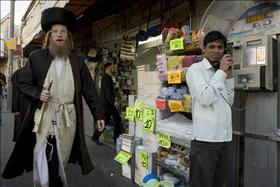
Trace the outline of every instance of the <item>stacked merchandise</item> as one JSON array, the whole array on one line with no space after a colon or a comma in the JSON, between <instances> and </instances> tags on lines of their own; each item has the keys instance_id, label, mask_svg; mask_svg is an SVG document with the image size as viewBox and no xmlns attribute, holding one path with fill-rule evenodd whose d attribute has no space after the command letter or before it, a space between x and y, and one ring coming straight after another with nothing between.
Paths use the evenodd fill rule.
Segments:
<instances>
[{"instance_id":1,"label":"stacked merchandise","mask_svg":"<svg viewBox=\"0 0 280 187\"><path fill-rule=\"evenodd\" d=\"M129 134L127 135L122 135L121 148L123 150L132 154L132 156L128 163L122 164L122 175L132 180L134 179L135 165L135 147L140 145L142 144L141 140L142 142L141 138L134 137L135 135L135 122L133 121L129 121ZM129 95L128 103L129 107L133 107L136 97L135 95Z\"/></svg>"},{"instance_id":2,"label":"stacked merchandise","mask_svg":"<svg viewBox=\"0 0 280 187\"><path fill-rule=\"evenodd\" d=\"M139 138L135 138L134 140L133 136L125 135L123 135L122 140L122 142L121 149L131 154L132 156L128 163L124 164L122 164L122 175L130 179L133 179L134 177L135 160L134 151L137 146L141 145L141 139Z\"/></svg>"},{"instance_id":3,"label":"stacked merchandise","mask_svg":"<svg viewBox=\"0 0 280 187\"><path fill-rule=\"evenodd\" d=\"M189 165L190 143L192 131L191 110L192 105L191 98L187 85L185 81L185 76L189 67L195 62L202 60L201 51L198 47L198 41L195 34L197 32L190 32L189 27L185 27L181 29L170 28L163 33L163 54L158 54L156 57L157 63L158 77L162 84L156 102L158 113L162 113L166 114L157 117L157 126L156 130L157 134L157 139L160 147L157 152L156 162L157 168L157 173L161 180L165 180L171 183L175 186L188 186L189 176Z\"/></svg>"},{"instance_id":4,"label":"stacked merchandise","mask_svg":"<svg viewBox=\"0 0 280 187\"><path fill-rule=\"evenodd\" d=\"M141 120L136 120L136 130L135 137L142 137L142 147L137 147L135 153L136 160L135 166L136 164L135 171L135 182L140 185L144 177L148 174L154 171L154 162L153 155L157 150L158 144L157 146L156 136L154 133L154 129L149 130L145 129L146 124L144 124L144 111L146 107L152 108L155 111L155 100L157 96L158 91L160 87L160 83L158 79L155 71L148 71L150 66L137 66L138 74L138 95L137 100L143 102L143 115ZM143 154L144 151L147 158L148 156L148 164L145 169L140 159ZM157 114L155 113L155 117Z\"/></svg>"},{"instance_id":5,"label":"stacked merchandise","mask_svg":"<svg viewBox=\"0 0 280 187\"><path fill-rule=\"evenodd\" d=\"M155 165L154 158L158 147L155 133L155 128L156 122L155 118L156 114L155 102L154 102L158 94L158 91L161 85L158 79L155 71L147 71L149 68L149 66L142 66L137 68L138 72L138 97L134 103L135 96L129 96L129 106L126 111L126 118L129 119L129 135L124 135L122 139L122 150L131 155L131 159L126 163L122 163L122 167L123 175L129 178L134 179L135 182L140 185L144 177L148 174L155 171ZM139 145L140 139L142 140L142 146L137 146L134 153L134 146ZM152 120L151 120L146 117L150 115L154 116ZM149 124L153 122L154 125L147 127L147 121ZM131 118L129 114L133 113Z\"/></svg>"},{"instance_id":6,"label":"stacked merchandise","mask_svg":"<svg viewBox=\"0 0 280 187\"><path fill-rule=\"evenodd\" d=\"M134 182L140 186L144 177L149 174L153 172L154 162L153 164L154 156L154 151L151 150L143 146L137 146L135 152L135 175Z\"/></svg>"}]
</instances>

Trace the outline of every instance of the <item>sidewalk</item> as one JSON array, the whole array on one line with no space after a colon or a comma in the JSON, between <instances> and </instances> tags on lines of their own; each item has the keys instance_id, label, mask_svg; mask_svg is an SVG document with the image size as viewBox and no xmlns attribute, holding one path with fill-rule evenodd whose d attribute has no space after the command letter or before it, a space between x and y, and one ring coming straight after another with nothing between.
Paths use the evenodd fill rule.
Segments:
<instances>
[{"instance_id":1,"label":"sidewalk","mask_svg":"<svg viewBox=\"0 0 280 187\"><path fill-rule=\"evenodd\" d=\"M137 185L130 180L126 178L121 175L121 165L119 164L113 159L116 154L115 150L105 145L99 146L92 142L89 136L86 136L87 145L89 152L91 158L94 165L94 170L90 174L85 176L81 175L81 171L80 167L72 164L67 165L66 170L66 174L69 186L70 187L136 187ZM15 144L12 142L13 126L13 114L5 111L5 100L3 103L4 105L2 113L2 120L3 124L0 126L1 136L1 174ZM1 178L1 187L33 187L32 178L32 173L30 172L19 177L12 179L7 180Z\"/></svg>"}]
</instances>

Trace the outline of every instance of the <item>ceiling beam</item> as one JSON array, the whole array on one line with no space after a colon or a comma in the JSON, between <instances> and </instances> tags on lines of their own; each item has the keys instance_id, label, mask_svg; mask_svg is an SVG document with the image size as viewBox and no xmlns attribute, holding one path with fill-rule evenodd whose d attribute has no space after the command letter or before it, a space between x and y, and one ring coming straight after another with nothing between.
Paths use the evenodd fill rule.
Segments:
<instances>
[{"instance_id":1,"label":"ceiling beam","mask_svg":"<svg viewBox=\"0 0 280 187\"><path fill-rule=\"evenodd\" d=\"M93 5L89 5L79 4L65 4L68 6L72 6L85 7L89 7Z\"/></svg>"}]
</instances>

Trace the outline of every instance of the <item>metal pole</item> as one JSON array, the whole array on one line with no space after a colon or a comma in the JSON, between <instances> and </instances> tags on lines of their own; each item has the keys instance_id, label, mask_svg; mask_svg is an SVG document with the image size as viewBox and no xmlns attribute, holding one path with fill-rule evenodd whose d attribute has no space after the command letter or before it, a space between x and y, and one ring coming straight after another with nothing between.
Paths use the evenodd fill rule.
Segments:
<instances>
[{"instance_id":1,"label":"metal pole","mask_svg":"<svg viewBox=\"0 0 280 187\"><path fill-rule=\"evenodd\" d=\"M11 111L12 99L12 89L11 78L13 71L13 50L9 49L8 52L8 68L7 85L7 110L10 111ZM8 37L11 38L13 38L14 34L14 14L15 4L15 0L10 0L10 20L9 29L9 33Z\"/></svg>"}]
</instances>

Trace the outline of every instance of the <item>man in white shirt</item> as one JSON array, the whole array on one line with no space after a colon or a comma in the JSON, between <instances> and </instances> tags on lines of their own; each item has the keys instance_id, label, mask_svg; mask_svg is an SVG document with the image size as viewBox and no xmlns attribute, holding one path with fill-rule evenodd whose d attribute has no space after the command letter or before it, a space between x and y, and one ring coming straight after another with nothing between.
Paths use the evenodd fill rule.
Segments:
<instances>
[{"instance_id":1,"label":"man in white shirt","mask_svg":"<svg viewBox=\"0 0 280 187\"><path fill-rule=\"evenodd\" d=\"M227 170L229 143L232 139L232 125L231 106L234 100L234 91L233 87L234 83L231 67L233 63L231 56L229 54L225 54L226 43L226 39L219 31L211 31L204 37L203 45L204 59L200 62L192 65L187 72L186 78L193 101L193 107L192 111L193 117L193 130L191 146L190 167L190 181L191 187L227 187Z\"/></svg>"}]
</instances>

